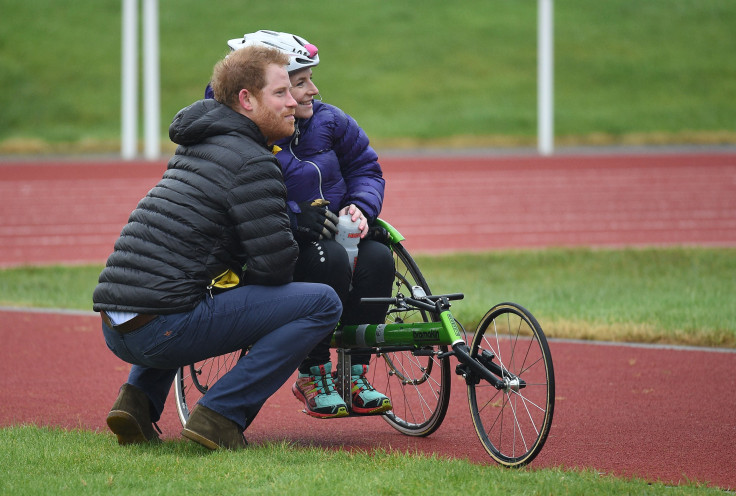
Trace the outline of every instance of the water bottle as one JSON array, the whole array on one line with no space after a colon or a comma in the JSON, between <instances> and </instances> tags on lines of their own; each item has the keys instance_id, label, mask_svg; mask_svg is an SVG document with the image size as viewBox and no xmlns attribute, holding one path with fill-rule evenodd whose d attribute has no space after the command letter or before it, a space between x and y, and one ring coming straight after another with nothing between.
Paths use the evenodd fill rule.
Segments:
<instances>
[{"instance_id":1,"label":"water bottle","mask_svg":"<svg viewBox=\"0 0 736 496\"><path fill-rule=\"evenodd\" d=\"M358 253L358 244L360 241L361 232L359 228L360 220L353 222L351 214L346 214L339 217L338 228L338 232L335 238L337 242L345 248L351 269L351 273L353 272L357 263Z\"/></svg>"}]
</instances>

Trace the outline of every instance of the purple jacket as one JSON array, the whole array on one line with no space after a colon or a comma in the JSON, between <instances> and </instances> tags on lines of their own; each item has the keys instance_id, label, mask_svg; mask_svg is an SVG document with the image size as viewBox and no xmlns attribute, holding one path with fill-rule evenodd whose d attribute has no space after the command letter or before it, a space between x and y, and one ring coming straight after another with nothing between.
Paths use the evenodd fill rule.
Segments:
<instances>
[{"instance_id":1,"label":"purple jacket","mask_svg":"<svg viewBox=\"0 0 736 496\"><path fill-rule=\"evenodd\" d=\"M329 209L336 213L344 207L354 203L372 222L379 214L382 207L385 183L376 153L370 145L368 137L355 120L335 106L315 100L313 117L306 119L298 119L296 132L293 136L274 143L283 149L276 155L282 166L290 212L299 213L298 203L319 198L330 201Z\"/></svg>"}]
</instances>

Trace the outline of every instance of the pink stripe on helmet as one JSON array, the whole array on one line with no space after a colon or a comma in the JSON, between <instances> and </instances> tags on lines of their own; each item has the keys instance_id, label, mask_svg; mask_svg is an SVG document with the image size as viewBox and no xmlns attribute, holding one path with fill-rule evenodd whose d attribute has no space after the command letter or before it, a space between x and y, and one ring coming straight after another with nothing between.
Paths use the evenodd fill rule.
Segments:
<instances>
[{"instance_id":1,"label":"pink stripe on helmet","mask_svg":"<svg viewBox=\"0 0 736 496\"><path fill-rule=\"evenodd\" d=\"M311 44L307 44L303 47L308 51L309 55L309 58L314 58L314 56L318 53L318 49L315 45Z\"/></svg>"}]
</instances>

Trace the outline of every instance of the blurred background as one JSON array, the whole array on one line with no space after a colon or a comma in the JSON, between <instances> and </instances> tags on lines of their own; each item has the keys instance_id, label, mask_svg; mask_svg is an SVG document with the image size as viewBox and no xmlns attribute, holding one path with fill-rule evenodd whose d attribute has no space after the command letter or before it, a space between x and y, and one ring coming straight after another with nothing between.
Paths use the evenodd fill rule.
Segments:
<instances>
[{"instance_id":1,"label":"blurred background","mask_svg":"<svg viewBox=\"0 0 736 496\"><path fill-rule=\"evenodd\" d=\"M324 101L344 108L364 127L376 148L457 147L534 147L537 133L537 0L496 0L371 2L347 0L300 3L283 0L239 1L159 0L161 95L161 142L164 154L172 150L166 130L177 110L201 98L215 62L227 53L227 40L261 28L297 33L319 47L321 63L313 74ZM736 144L736 3L732 0L610 0L559 0L554 3L554 125L556 146L680 144L715 145ZM120 152L121 122L121 0L23 0L0 0L0 110L0 155Z\"/></svg>"}]
</instances>

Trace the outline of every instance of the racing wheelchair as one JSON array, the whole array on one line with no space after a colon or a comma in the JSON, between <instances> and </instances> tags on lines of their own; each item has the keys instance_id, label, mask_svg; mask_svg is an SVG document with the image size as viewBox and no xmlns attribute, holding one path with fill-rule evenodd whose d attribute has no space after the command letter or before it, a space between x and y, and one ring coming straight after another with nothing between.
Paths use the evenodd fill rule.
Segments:
<instances>
[{"instance_id":1,"label":"racing wheelchair","mask_svg":"<svg viewBox=\"0 0 736 496\"><path fill-rule=\"evenodd\" d=\"M509 467L519 467L530 463L543 448L552 423L555 398L555 383L553 365L548 343L540 325L531 313L520 305L508 302L495 305L482 317L468 345L465 329L450 313L450 302L464 297L461 293L433 295L418 266L402 244L403 236L387 222L378 219L377 223L389 233L389 245L394 256L395 274L392 295L386 298L363 298L361 304L389 304L385 323L337 326L331 343L337 354L336 387L350 407L350 355L356 353L372 355L368 377L373 386L391 399L393 409L381 415L390 426L408 436L428 436L437 430L443 422L449 405L452 370L451 357L455 357L454 373L464 377L471 417L477 436L487 452L498 464ZM176 405L181 422L185 424L194 405L217 379L228 371L248 350L242 350L179 368L175 382Z\"/></svg>"}]
</instances>

